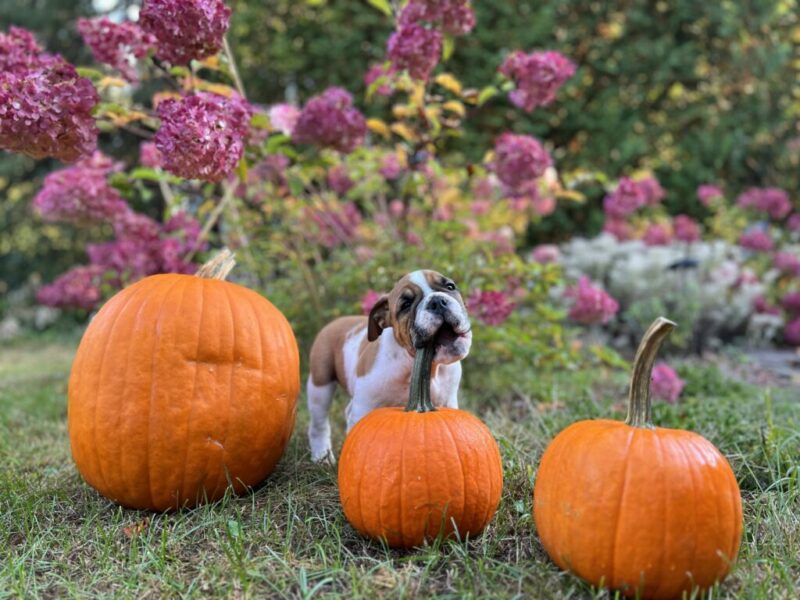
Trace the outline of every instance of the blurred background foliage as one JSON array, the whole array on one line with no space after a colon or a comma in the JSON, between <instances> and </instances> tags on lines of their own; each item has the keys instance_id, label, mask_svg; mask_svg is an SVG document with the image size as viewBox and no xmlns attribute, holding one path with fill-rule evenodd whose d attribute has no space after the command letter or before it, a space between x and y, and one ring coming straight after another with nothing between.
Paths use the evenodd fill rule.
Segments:
<instances>
[{"instance_id":1,"label":"blurred background foliage","mask_svg":"<svg viewBox=\"0 0 800 600\"><path fill-rule=\"evenodd\" d=\"M603 172L612 179L640 168L652 169L667 191L666 206L673 212L698 213L694 191L699 183L721 182L730 194L750 185L775 185L791 191L799 188L800 149L798 123L800 111L800 23L796 0L698 3L693 0L590 2L580 0L494 1L474 1L478 25L471 35L458 39L455 53L444 67L457 73L466 86L481 87L496 80L496 69L508 51L550 48L561 51L579 65L578 73L565 87L553 109L526 115L499 95L469 116L464 137L450 141L448 151L478 162L497 134L506 129L533 134L549 142L560 170L584 169ZM266 104L286 100L300 102L330 85L341 85L363 100L363 73L382 56L393 23L365 0L230 0L234 13L230 37L251 100ZM83 258L85 242L94 232L67 232L63 228L43 227L29 209L29 201L44 174L58 165L3 153L0 157L0 293L23 282L34 268L46 281ZM16 24L36 31L43 45L80 65L91 61L73 26L77 16L135 9L136 2L101 0L18 0L0 3L0 28ZM604 191L598 186L588 190L589 204L566 203L537 226L530 241L559 240L575 233L594 234L602 222L600 204ZM134 156L135 144L123 136L104 137L104 149L117 157ZM389 103L380 98L362 109L376 117L389 111Z\"/></svg>"}]
</instances>

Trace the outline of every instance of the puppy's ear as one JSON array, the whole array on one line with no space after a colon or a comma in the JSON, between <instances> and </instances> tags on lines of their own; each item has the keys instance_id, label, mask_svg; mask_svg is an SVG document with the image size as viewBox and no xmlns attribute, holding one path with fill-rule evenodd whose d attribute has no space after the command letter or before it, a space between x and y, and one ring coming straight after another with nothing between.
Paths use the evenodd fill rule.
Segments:
<instances>
[{"instance_id":1,"label":"puppy's ear","mask_svg":"<svg viewBox=\"0 0 800 600\"><path fill-rule=\"evenodd\" d=\"M368 321L368 341L372 342L378 338L386 327L388 323L389 311L388 295L382 295L374 305L369 314Z\"/></svg>"}]
</instances>

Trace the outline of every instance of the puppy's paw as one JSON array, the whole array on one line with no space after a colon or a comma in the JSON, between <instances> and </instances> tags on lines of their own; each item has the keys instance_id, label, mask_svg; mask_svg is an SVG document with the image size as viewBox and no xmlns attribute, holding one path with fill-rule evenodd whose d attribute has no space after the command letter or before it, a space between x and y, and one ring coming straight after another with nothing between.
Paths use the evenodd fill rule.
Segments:
<instances>
[{"instance_id":1,"label":"puppy's paw","mask_svg":"<svg viewBox=\"0 0 800 600\"><path fill-rule=\"evenodd\" d=\"M321 464L334 465L336 461L335 457L331 448L329 447L325 450L320 450L319 452L315 452L312 448L312 460L314 463Z\"/></svg>"}]
</instances>

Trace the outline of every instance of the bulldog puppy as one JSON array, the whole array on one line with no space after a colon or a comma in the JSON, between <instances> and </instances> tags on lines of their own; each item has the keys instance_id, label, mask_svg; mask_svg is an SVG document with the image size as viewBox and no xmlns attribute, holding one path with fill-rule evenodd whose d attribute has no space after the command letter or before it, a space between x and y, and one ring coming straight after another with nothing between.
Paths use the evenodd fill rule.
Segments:
<instances>
[{"instance_id":1,"label":"bulldog puppy","mask_svg":"<svg viewBox=\"0 0 800 600\"><path fill-rule=\"evenodd\" d=\"M462 372L460 361L469 353L472 339L471 328L465 305L456 285L451 279L431 270L418 270L402 277L389 294L382 296L373 307L368 317L352 316L338 318L323 328L314 341L310 354L310 373L307 385L307 397L311 420L308 432L312 458L316 462L327 460L333 462L329 416L331 401L338 382L351 398L345 412L348 431L372 409L389 406L404 406L408 399L411 373L416 350L433 340L436 346L431 385L431 395L434 405L458 408L457 394Z\"/></svg>"}]
</instances>

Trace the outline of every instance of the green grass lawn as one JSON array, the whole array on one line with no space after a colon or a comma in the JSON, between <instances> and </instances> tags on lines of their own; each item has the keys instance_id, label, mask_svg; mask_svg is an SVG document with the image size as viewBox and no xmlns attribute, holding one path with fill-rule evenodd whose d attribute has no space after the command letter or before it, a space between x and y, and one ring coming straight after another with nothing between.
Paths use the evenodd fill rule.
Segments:
<instances>
[{"instance_id":1,"label":"green grass lawn","mask_svg":"<svg viewBox=\"0 0 800 600\"><path fill-rule=\"evenodd\" d=\"M335 469L310 464L304 434L307 418L302 397L294 438L276 472L252 494L173 514L160 515L124 510L105 500L83 483L71 463L66 426L66 383L76 338L23 340L0 349L0 596L114 596L135 598L172 596L375 597L605 597L571 576L559 571L548 559L538 541L531 516L531 491L537 464L545 445L561 428L573 420L601 416L622 417L627 375L598 367L546 377L536 373L472 374L465 384L465 406L485 419L499 441L505 468L505 488L498 514L484 535L467 543L445 542L411 552L392 551L360 538L344 519L338 500ZM764 598L796 598L800 587L800 405L797 389L762 389L730 380L714 367L686 364L679 370L688 383L681 404L655 406L655 417L661 425L694 429L710 439L729 457L742 487L746 524L739 560L733 573L711 597ZM341 398L335 405L337 445L342 441Z\"/></svg>"}]
</instances>

